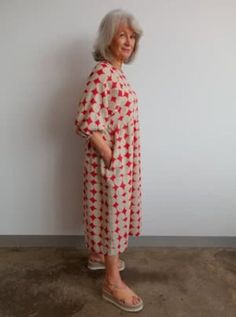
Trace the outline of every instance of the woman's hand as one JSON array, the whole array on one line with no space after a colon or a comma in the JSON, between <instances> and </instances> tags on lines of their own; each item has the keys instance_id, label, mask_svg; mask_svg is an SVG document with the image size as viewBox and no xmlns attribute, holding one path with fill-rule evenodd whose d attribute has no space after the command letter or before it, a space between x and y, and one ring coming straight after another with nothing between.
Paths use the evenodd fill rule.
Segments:
<instances>
[{"instance_id":1,"label":"woman's hand","mask_svg":"<svg viewBox=\"0 0 236 317\"><path fill-rule=\"evenodd\" d=\"M105 162L106 167L109 169L111 164L112 156L112 151L110 147L106 148L106 150L103 155L103 158Z\"/></svg>"},{"instance_id":2,"label":"woman's hand","mask_svg":"<svg viewBox=\"0 0 236 317\"><path fill-rule=\"evenodd\" d=\"M100 132L96 131L95 130L89 140L90 141L92 145L102 158L105 162L106 167L110 169L111 161L113 153L111 149L105 141L103 140L102 135Z\"/></svg>"}]
</instances>

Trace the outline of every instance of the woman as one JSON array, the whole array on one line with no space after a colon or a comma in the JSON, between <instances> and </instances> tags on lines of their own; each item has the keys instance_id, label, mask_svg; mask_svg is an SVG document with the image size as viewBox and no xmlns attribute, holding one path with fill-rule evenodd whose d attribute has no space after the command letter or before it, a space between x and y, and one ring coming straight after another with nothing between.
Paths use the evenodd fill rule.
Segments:
<instances>
[{"instance_id":1,"label":"woman","mask_svg":"<svg viewBox=\"0 0 236 317\"><path fill-rule=\"evenodd\" d=\"M90 252L88 263L88 269L107 269L103 283L103 298L111 302L120 308L127 311L140 311L143 307L143 301L134 291L127 286L121 278L120 273L125 267L124 262L118 256L128 248L128 236L139 236L141 225L141 173L139 123L137 96L127 80L122 68L123 63L128 64L133 60L137 52L139 40L143 33L134 17L126 11L118 9L110 12L103 18L99 27L97 39L94 46L93 56L97 62L90 74L84 91L80 101L75 123L76 133L87 139L85 153L85 157L83 173L83 211L85 230L85 237L86 245Z\"/></svg>"}]
</instances>

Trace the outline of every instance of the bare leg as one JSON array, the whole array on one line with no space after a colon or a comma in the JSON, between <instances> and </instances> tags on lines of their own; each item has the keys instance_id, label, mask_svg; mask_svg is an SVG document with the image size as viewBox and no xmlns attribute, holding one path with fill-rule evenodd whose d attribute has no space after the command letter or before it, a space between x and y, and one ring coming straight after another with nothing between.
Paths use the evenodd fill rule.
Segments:
<instances>
[{"instance_id":1,"label":"bare leg","mask_svg":"<svg viewBox=\"0 0 236 317\"><path fill-rule=\"evenodd\" d=\"M118 269L118 265L119 257L118 255L111 256L105 255L105 261L106 269L105 280L112 283L116 283L121 284L122 282L120 275L120 273Z\"/></svg>"},{"instance_id":2,"label":"bare leg","mask_svg":"<svg viewBox=\"0 0 236 317\"><path fill-rule=\"evenodd\" d=\"M140 298L122 281L118 267L119 256L118 255L108 256L110 255L105 255L105 259L106 271L104 282L105 287L112 291L113 289L113 296L117 297L118 298L124 298L124 295L127 303L132 304L137 304L140 302ZM114 290L114 286L115 284L116 288Z\"/></svg>"}]
</instances>

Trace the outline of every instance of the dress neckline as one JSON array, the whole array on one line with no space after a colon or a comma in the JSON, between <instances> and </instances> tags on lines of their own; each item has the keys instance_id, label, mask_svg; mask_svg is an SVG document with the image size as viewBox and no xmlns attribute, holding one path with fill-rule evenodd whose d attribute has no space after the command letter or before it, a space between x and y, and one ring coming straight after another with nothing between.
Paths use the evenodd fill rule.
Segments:
<instances>
[{"instance_id":1,"label":"dress neckline","mask_svg":"<svg viewBox=\"0 0 236 317\"><path fill-rule=\"evenodd\" d=\"M123 74L123 70L122 69L115 66L109 61L108 60L104 60L104 62L108 63L112 68L119 71Z\"/></svg>"}]
</instances>

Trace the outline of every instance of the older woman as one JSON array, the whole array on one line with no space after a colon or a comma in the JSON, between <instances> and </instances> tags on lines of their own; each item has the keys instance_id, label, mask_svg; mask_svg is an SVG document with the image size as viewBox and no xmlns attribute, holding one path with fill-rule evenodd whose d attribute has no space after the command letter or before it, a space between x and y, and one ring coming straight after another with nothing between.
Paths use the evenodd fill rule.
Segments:
<instances>
[{"instance_id":1,"label":"older woman","mask_svg":"<svg viewBox=\"0 0 236 317\"><path fill-rule=\"evenodd\" d=\"M83 170L83 211L85 231L85 241L90 254L88 262L88 269L107 269L103 283L103 298L111 302L120 308L127 311L140 311L143 307L143 301L134 291L127 286L121 278L120 273L125 267L125 263L118 256L128 248L128 236L140 236L142 214L141 207L141 165L138 105L137 97L127 80L122 68L122 63L129 64L134 58L138 49L138 45L142 32L135 18L126 11L117 9L110 12L103 18L99 27L97 39L95 43L93 55L97 63L93 68L89 76L80 101L75 122L76 133L86 139L85 158Z\"/></svg>"}]
</instances>

